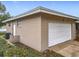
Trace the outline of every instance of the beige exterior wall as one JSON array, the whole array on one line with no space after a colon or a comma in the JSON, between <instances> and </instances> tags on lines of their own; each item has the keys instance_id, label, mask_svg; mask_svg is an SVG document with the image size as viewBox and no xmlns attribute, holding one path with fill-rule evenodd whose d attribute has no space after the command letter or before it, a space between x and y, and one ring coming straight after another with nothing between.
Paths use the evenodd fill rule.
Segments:
<instances>
[{"instance_id":1,"label":"beige exterior wall","mask_svg":"<svg viewBox=\"0 0 79 59\"><path fill-rule=\"evenodd\" d=\"M18 36L19 35L20 36L20 40L19 41L24 44L30 47L39 51L41 51L41 17L38 15L35 15L31 16L19 19L18 23L17 25L17 21L10 22L12 25L10 26L8 26L8 22L6 25L7 29L7 31L12 33L12 29L14 28L12 28L13 24L16 24L16 35ZM12 40L11 39L11 41L12 41Z\"/></svg>"},{"instance_id":2,"label":"beige exterior wall","mask_svg":"<svg viewBox=\"0 0 79 59\"><path fill-rule=\"evenodd\" d=\"M70 23L72 28L71 31L73 32L71 34L72 40L76 38L75 35L76 37L76 32L75 34L76 30L75 32L76 27L75 29L75 23L72 19L61 17L53 16L55 15L42 14L42 18L41 16L42 21L40 22L42 22L41 25L42 29L41 27L41 43L42 41L41 45L43 45L41 47L43 52L45 49L48 49L48 23L60 22L61 23Z\"/></svg>"},{"instance_id":3,"label":"beige exterior wall","mask_svg":"<svg viewBox=\"0 0 79 59\"><path fill-rule=\"evenodd\" d=\"M18 27L17 30L17 35L20 35L20 42L26 45L39 51L41 51L41 20L40 15L39 17L35 17L27 18L22 21L21 22Z\"/></svg>"},{"instance_id":4,"label":"beige exterior wall","mask_svg":"<svg viewBox=\"0 0 79 59\"><path fill-rule=\"evenodd\" d=\"M12 33L12 23L6 23L6 28L7 32L8 32Z\"/></svg>"},{"instance_id":5,"label":"beige exterior wall","mask_svg":"<svg viewBox=\"0 0 79 59\"><path fill-rule=\"evenodd\" d=\"M66 23L70 23L72 26L72 34L71 32L72 36L72 39L75 39L75 35L76 37L75 32L76 32L75 29L75 22L71 19L57 16L46 14L42 13L39 15L40 14L33 15L19 19L17 19L21 21L18 21L18 24L17 23L17 21L14 21L10 22L10 24L12 25L8 26L9 23L8 22L6 25L7 31L12 33L13 31L13 27L12 29L13 24L16 24L16 35L19 35L20 37L20 42L30 47L39 51L45 51L43 50L48 49L48 23L58 22L63 23L61 22Z\"/></svg>"}]
</instances>

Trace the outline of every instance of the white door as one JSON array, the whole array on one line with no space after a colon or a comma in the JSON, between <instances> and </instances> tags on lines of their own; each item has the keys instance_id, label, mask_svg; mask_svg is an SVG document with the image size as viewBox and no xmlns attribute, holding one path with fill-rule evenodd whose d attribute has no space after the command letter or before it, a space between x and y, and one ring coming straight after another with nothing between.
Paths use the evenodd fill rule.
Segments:
<instances>
[{"instance_id":1,"label":"white door","mask_svg":"<svg viewBox=\"0 0 79 59\"><path fill-rule=\"evenodd\" d=\"M13 24L13 34L15 37L16 33L16 26L17 25Z\"/></svg>"},{"instance_id":2,"label":"white door","mask_svg":"<svg viewBox=\"0 0 79 59\"><path fill-rule=\"evenodd\" d=\"M48 26L48 45L49 47L63 42L67 41L71 39L71 24L59 23L49 23Z\"/></svg>"}]
</instances>

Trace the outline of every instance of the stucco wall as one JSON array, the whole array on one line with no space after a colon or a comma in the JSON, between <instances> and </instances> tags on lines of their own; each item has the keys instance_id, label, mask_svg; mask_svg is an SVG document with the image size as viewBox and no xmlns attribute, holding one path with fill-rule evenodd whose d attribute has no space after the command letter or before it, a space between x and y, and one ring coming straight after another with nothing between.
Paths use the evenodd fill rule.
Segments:
<instances>
[{"instance_id":1,"label":"stucco wall","mask_svg":"<svg viewBox=\"0 0 79 59\"><path fill-rule=\"evenodd\" d=\"M22 19L22 22L21 20L17 28L17 35L20 35L20 42L26 45L39 51L41 51L41 17L40 16L36 16L35 14L35 16Z\"/></svg>"},{"instance_id":2,"label":"stucco wall","mask_svg":"<svg viewBox=\"0 0 79 59\"><path fill-rule=\"evenodd\" d=\"M18 19L19 20L17 25L17 21L14 21L10 22L11 24L9 28L8 23L6 25L7 31L12 33L12 28L13 24L16 24L16 35L20 36L20 42L26 45L39 51L45 51L43 50L48 49L48 23L58 22L63 23L68 23L72 24L72 30L71 28L72 32L71 35L72 33L72 39L75 39L75 35L76 37L75 32L76 32L75 29L75 22L71 19L57 16L53 15L51 15L42 13L39 15L40 14L33 15L26 17Z\"/></svg>"},{"instance_id":3,"label":"stucco wall","mask_svg":"<svg viewBox=\"0 0 79 59\"><path fill-rule=\"evenodd\" d=\"M10 23L6 23L6 28L7 32L13 33L12 32L12 23L8 22Z\"/></svg>"},{"instance_id":4,"label":"stucco wall","mask_svg":"<svg viewBox=\"0 0 79 59\"><path fill-rule=\"evenodd\" d=\"M42 22L41 25L42 29L41 27L41 39L42 45L41 43L42 47L41 45L42 51L46 49L48 49L48 23L60 22L61 23L70 23L72 28L71 31L73 32L71 34L72 40L75 39L76 34L75 31L75 23L72 19L61 17L58 16L58 17L54 15L44 14L42 14L41 19L42 19L41 22Z\"/></svg>"},{"instance_id":5,"label":"stucco wall","mask_svg":"<svg viewBox=\"0 0 79 59\"><path fill-rule=\"evenodd\" d=\"M16 24L16 35L20 36L20 42L30 47L39 51L41 51L41 18L39 14L38 15L34 15L26 17L19 19L17 20L19 20L17 24L17 21L13 21L6 23L7 32L13 33L13 24ZM10 26L8 25L10 22Z\"/></svg>"}]
</instances>

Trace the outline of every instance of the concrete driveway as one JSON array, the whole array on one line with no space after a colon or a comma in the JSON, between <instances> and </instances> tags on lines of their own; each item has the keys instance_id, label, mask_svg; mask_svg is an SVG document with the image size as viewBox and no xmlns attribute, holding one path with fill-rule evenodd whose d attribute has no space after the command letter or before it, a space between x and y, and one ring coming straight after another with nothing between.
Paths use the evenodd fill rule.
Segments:
<instances>
[{"instance_id":1,"label":"concrete driveway","mask_svg":"<svg viewBox=\"0 0 79 59\"><path fill-rule=\"evenodd\" d=\"M67 57L79 57L79 42L77 41L66 41L68 42L61 43L57 45L50 47L49 50L51 50L55 51L55 52Z\"/></svg>"}]
</instances>

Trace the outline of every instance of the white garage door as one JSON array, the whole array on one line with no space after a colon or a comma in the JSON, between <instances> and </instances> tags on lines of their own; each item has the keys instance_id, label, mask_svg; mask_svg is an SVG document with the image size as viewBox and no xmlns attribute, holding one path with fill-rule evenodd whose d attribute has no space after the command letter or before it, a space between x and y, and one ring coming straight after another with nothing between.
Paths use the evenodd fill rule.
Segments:
<instances>
[{"instance_id":1,"label":"white garage door","mask_svg":"<svg viewBox=\"0 0 79 59\"><path fill-rule=\"evenodd\" d=\"M48 33L49 31L48 36L48 45L49 47L55 45L66 41L71 39L71 24L59 23L49 23L48 26Z\"/></svg>"}]
</instances>

